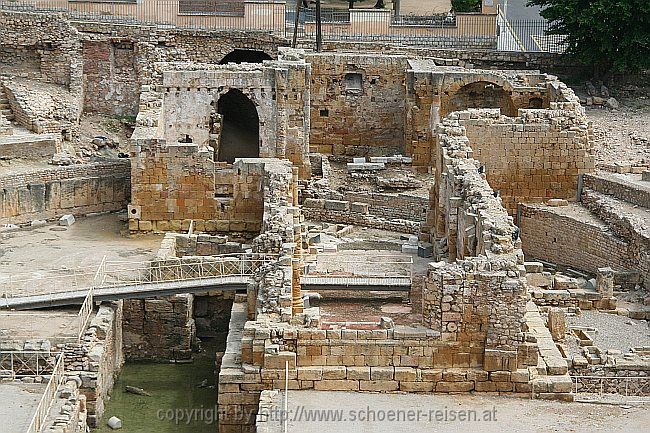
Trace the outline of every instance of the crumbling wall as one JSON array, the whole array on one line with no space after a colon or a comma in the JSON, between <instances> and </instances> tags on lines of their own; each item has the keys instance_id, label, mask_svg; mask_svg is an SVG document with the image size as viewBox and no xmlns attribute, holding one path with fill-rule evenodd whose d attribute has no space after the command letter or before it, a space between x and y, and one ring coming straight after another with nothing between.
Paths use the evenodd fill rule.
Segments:
<instances>
[{"instance_id":1,"label":"crumbling wall","mask_svg":"<svg viewBox=\"0 0 650 433\"><path fill-rule=\"evenodd\" d=\"M306 61L312 65L311 82L311 105L310 110L311 124L310 137L311 149L320 153L339 155L380 156L402 153L404 146L404 127L403 116L406 90L404 82L407 65L407 58L402 56L382 56L355 54L321 53L307 55Z\"/></svg>"},{"instance_id":2,"label":"crumbling wall","mask_svg":"<svg viewBox=\"0 0 650 433\"><path fill-rule=\"evenodd\" d=\"M0 223L24 224L37 219L52 219L65 214L84 215L90 213L116 211L124 209L128 202L131 188L130 181L130 168L128 160L111 163L94 163L44 169L22 174L17 174L0 177Z\"/></svg>"},{"instance_id":3,"label":"crumbling wall","mask_svg":"<svg viewBox=\"0 0 650 433\"><path fill-rule=\"evenodd\" d=\"M121 302L104 304L100 306L95 317L91 321L86 332L79 343L66 343L63 350L65 358L64 363L69 379L75 380L80 384L81 392L85 395L89 426L95 427L104 412L105 405L113 388L114 382L124 363L124 354L122 348L122 317L123 311Z\"/></svg>"},{"instance_id":4,"label":"crumbling wall","mask_svg":"<svg viewBox=\"0 0 650 433\"><path fill-rule=\"evenodd\" d=\"M65 86L72 91L81 91L82 76L81 45L79 33L62 15L54 13L46 13L14 12L2 11L0 15L0 22L4 23L0 30L0 45L9 65L13 65L13 59L17 58L23 64L35 65L38 59L40 78L48 82Z\"/></svg>"}]
</instances>

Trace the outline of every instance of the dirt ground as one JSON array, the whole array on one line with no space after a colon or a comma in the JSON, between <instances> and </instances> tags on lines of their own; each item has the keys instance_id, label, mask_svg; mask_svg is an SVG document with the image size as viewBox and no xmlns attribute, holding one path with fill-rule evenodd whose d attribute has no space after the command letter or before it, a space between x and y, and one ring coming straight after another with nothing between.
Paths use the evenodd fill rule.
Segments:
<instances>
[{"instance_id":1,"label":"dirt ground","mask_svg":"<svg viewBox=\"0 0 650 433\"><path fill-rule=\"evenodd\" d=\"M631 85L625 85L618 88L611 89L612 93L617 99L620 104L620 108L615 110L600 108L586 107L586 113L589 120L593 122L594 140L597 167L610 166L617 162L624 162L636 165L650 165L650 87L638 87ZM577 86L576 90L579 95L582 89Z\"/></svg>"},{"instance_id":2,"label":"dirt ground","mask_svg":"<svg viewBox=\"0 0 650 433\"><path fill-rule=\"evenodd\" d=\"M92 156L105 156L109 157L117 155L120 152L128 153L129 149L128 139L132 133L132 126L135 122L135 118L123 117L113 117L95 114L91 115L87 114L81 118L79 141L75 145L78 154L85 157ZM108 138L109 145L99 147L93 144L93 138L100 136Z\"/></svg>"},{"instance_id":3,"label":"dirt ground","mask_svg":"<svg viewBox=\"0 0 650 433\"><path fill-rule=\"evenodd\" d=\"M154 235L129 237L126 223L119 220L118 214L113 213L83 218L78 218L75 224L67 228L51 224L37 228L0 232L0 276L47 270L73 269L79 267L96 267L100 262L105 254L108 260L139 261L151 259L159 247L162 237Z\"/></svg>"},{"instance_id":4,"label":"dirt ground","mask_svg":"<svg viewBox=\"0 0 650 433\"><path fill-rule=\"evenodd\" d=\"M602 405L583 403L568 403L483 394L470 395L464 394L454 395L376 394L366 393L310 391L291 391L289 395L289 430L310 433L346 432L351 433L373 432L378 433L409 432L413 433L438 432L459 433L473 431L487 433L517 432L522 433L574 432L625 432L630 433L647 432L650 425L650 408L646 405ZM403 418L394 421L378 420L382 413L385 417L389 410L406 412L412 410L414 415L420 414L419 420L410 421ZM464 411L467 420L451 420L452 411ZM331 421L336 415L333 411L341 410L339 421ZM313 420L323 420L326 416L330 416L330 422Z\"/></svg>"}]
</instances>

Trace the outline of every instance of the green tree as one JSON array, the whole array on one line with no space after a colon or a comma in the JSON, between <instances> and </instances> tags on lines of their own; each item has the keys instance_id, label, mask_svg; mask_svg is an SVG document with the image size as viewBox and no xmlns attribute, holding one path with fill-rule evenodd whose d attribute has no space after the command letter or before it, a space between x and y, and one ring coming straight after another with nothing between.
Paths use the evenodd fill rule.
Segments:
<instances>
[{"instance_id":1,"label":"green tree","mask_svg":"<svg viewBox=\"0 0 650 433\"><path fill-rule=\"evenodd\" d=\"M456 12L479 12L481 8L482 0L451 0L452 9Z\"/></svg>"},{"instance_id":2,"label":"green tree","mask_svg":"<svg viewBox=\"0 0 650 433\"><path fill-rule=\"evenodd\" d=\"M595 75L599 76L611 72L634 72L650 68L650 0L529 0L528 5L536 5L541 7L541 15L550 22L550 34L564 35L568 53L584 63L593 66Z\"/></svg>"}]
</instances>

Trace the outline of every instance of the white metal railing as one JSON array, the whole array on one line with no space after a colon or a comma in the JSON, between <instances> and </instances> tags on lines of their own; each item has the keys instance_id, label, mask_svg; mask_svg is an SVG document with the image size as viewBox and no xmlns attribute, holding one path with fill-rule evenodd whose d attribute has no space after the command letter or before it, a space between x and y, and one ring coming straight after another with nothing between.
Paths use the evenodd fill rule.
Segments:
<instances>
[{"instance_id":1,"label":"white metal railing","mask_svg":"<svg viewBox=\"0 0 650 433\"><path fill-rule=\"evenodd\" d=\"M601 400L608 396L613 396L617 395L626 399L633 398L637 398L641 401L650 403L650 378L641 376L606 376L584 375L575 375L571 377L573 384L573 390L574 394L584 400Z\"/></svg>"},{"instance_id":2,"label":"white metal railing","mask_svg":"<svg viewBox=\"0 0 650 433\"><path fill-rule=\"evenodd\" d=\"M63 382L65 377L64 357L61 353L58 357L44 393L38 405L34 415L26 433L40 433L44 427L44 423L51 409L58 392L59 388Z\"/></svg>"},{"instance_id":3,"label":"white metal railing","mask_svg":"<svg viewBox=\"0 0 650 433\"><path fill-rule=\"evenodd\" d=\"M49 351L2 351L0 354L0 377L15 379L26 377L33 377L51 374L55 370L56 355Z\"/></svg>"}]
</instances>

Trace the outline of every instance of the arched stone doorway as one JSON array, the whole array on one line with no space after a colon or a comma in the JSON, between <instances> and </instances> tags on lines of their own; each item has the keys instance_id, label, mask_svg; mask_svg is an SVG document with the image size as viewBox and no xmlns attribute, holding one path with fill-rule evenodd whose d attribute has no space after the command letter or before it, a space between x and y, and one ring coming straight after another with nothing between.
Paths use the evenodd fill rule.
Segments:
<instances>
[{"instance_id":1,"label":"arched stone doorway","mask_svg":"<svg viewBox=\"0 0 650 433\"><path fill-rule=\"evenodd\" d=\"M238 89L232 89L218 99L217 111L222 117L222 126L217 157L218 161L233 163L236 158L258 158L260 153L260 125L258 113L254 103Z\"/></svg>"},{"instance_id":2,"label":"arched stone doorway","mask_svg":"<svg viewBox=\"0 0 650 433\"><path fill-rule=\"evenodd\" d=\"M448 101L443 106L441 117L445 117L451 112L464 110L470 108L500 108L503 115L510 116L517 116L517 111L514 105L511 95L502 87L496 84L485 81L478 81L465 85L456 92L450 95Z\"/></svg>"},{"instance_id":3,"label":"arched stone doorway","mask_svg":"<svg viewBox=\"0 0 650 433\"><path fill-rule=\"evenodd\" d=\"M238 64L245 63L261 63L265 60L273 60L271 56L262 51L258 50L248 49L235 49L224 57L218 64L224 65L230 63L234 63Z\"/></svg>"}]
</instances>

